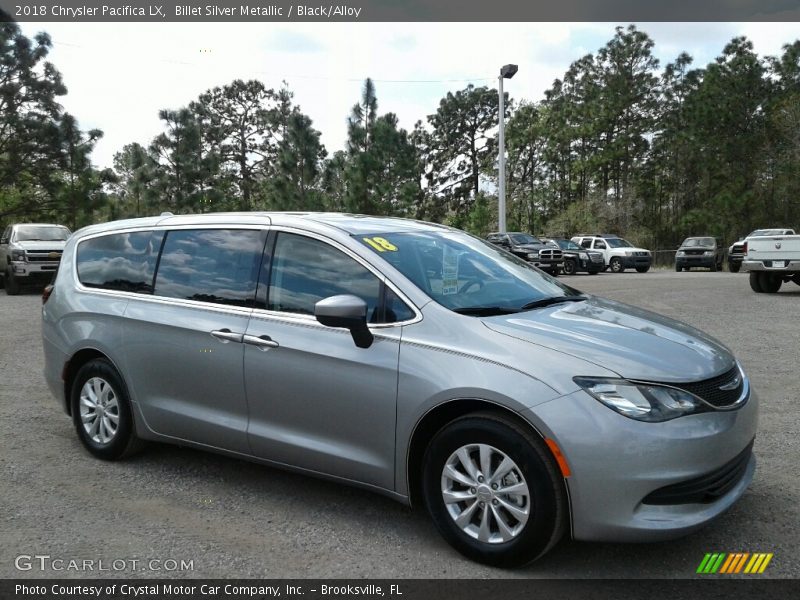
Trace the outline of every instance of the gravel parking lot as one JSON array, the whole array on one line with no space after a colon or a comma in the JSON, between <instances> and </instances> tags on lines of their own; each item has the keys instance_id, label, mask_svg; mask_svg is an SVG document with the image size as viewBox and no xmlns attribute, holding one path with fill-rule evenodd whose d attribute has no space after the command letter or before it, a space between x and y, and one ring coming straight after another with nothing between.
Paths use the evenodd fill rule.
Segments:
<instances>
[{"instance_id":1,"label":"gravel parking lot","mask_svg":"<svg viewBox=\"0 0 800 600\"><path fill-rule=\"evenodd\" d=\"M544 559L521 570L505 571L474 564L449 549L421 510L415 511L375 494L193 450L156 445L126 462L107 463L91 458L80 445L67 418L49 394L42 377L39 294L32 292L11 298L0 291L0 551L0 577L87 576L175 576L167 559L193 561L193 569L179 574L192 577L435 577L564 577L691 577L706 552L774 552L766 577L800 577L800 481L799 473L800 387L800 287L789 283L776 295L752 293L745 274L654 271L649 273L581 275L561 280L579 289L636 305L699 326L733 349L744 365L763 404L755 449L759 462L753 486L731 511L702 531L678 541L646 545L581 543L565 540ZM85 572L41 570L17 571L15 557L36 554L69 560L140 561L136 571ZM161 561L161 571L139 571L150 558Z\"/></svg>"}]
</instances>

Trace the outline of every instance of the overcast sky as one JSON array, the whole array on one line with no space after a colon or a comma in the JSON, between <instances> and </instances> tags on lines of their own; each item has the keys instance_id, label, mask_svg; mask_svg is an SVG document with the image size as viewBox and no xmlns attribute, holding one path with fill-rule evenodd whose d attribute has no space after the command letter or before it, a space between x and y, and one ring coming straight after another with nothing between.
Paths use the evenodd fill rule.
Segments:
<instances>
[{"instance_id":1,"label":"overcast sky","mask_svg":"<svg viewBox=\"0 0 800 600\"><path fill-rule=\"evenodd\" d=\"M276 89L286 80L302 110L312 118L329 153L344 147L346 136L346 118L359 97L363 78L372 77L376 82L379 112L395 112L406 129L435 111L442 96L469 84L494 86L500 65L517 62L520 71L505 87L514 99L540 100L554 79L562 77L571 62L590 52L594 52L613 36L615 24L589 23L405 23L201 24L21 23L22 30L29 36L44 29L54 40L50 59L63 74L69 93L61 99L65 109L77 117L83 129L98 128L105 132L92 157L98 166L111 166L114 153L133 140L145 145L161 131L158 109L183 107L207 89L237 79L255 78ZM638 25L655 40L655 54L664 66L684 50L694 57L696 66L703 66L715 58L734 35L748 35L760 55L779 54L783 45L800 38L800 23L659 23Z\"/></svg>"}]
</instances>

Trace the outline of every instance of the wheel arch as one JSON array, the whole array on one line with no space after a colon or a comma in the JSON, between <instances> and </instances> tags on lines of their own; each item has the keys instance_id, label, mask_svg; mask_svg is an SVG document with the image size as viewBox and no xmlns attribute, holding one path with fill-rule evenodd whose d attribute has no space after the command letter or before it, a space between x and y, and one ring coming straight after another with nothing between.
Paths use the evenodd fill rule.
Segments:
<instances>
[{"instance_id":1,"label":"wheel arch","mask_svg":"<svg viewBox=\"0 0 800 600\"><path fill-rule=\"evenodd\" d=\"M72 408L71 393L72 387L75 377L82 367L92 360L100 358L107 360L121 376L121 372L114 361L105 353L98 349L93 347L87 347L79 350L74 353L64 365L62 373L62 379L64 383L64 395L67 414L72 417Z\"/></svg>"},{"instance_id":2,"label":"wheel arch","mask_svg":"<svg viewBox=\"0 0 800 600\"><path fill-rule=\"evenodd\" d=\"M558 462L546 440L546 436L532 423L513 410L495 402L478 398L461 398L447 401L430 408L418 421L412 431L406 458L406 474L409 504L414 507L423 505L422 492L422 468L424 456L429 442L438 431L455 419L478 412L495 414L506 418L527 429L540 438L556 473L561 473ZM566 480L562 477L561 481L567 502L567 514L569 528L571 532L572 516L570 495Z\"/></svg>"}]
</instances>

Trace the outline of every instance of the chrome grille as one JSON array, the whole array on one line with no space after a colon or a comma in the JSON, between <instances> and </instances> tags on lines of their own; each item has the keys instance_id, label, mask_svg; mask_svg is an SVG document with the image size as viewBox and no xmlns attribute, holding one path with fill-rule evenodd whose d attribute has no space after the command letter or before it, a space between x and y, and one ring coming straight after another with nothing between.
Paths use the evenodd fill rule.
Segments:
<instances>
[{"instance_id":1,"label":"chrome grille","mask_svg":"<svg viewBox=\"0 0 800 600\"><path fill-rule=\"evenodd\" d=\"M26 250L26 257L29 262L57 262L61 260L62 250Z\"/></svg>"},{"instance_id":2,"label":"chrome grille","mask_svg":"<svg viewBox=\"0 0 800 600\"><path fill-rule=\"evenodd\" d=\"M562 251L559 249L551 249L543 249L539 251L539 259L558 262L562 259L563 255Z\"/></svg>"}]
</instances>

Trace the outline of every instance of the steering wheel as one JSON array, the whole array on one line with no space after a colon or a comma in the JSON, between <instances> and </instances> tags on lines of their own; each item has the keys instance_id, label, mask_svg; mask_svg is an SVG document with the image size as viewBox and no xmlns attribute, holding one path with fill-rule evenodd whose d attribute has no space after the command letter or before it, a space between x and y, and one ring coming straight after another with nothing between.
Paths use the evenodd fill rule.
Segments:
<instances>
[{"instance_id":1,"label":"steering wheel","mask_svg":"<svg viewBox=\"0 0 800 600\"><path fill-rule=\"evenodd\" d=\"M458 293L466 293L466 291L472 287L478 285L477 289L473 293L480 291L484 285L484 280L480 278L468 278L462 285L458 291Z\"/></svg>"}]
</instances>

